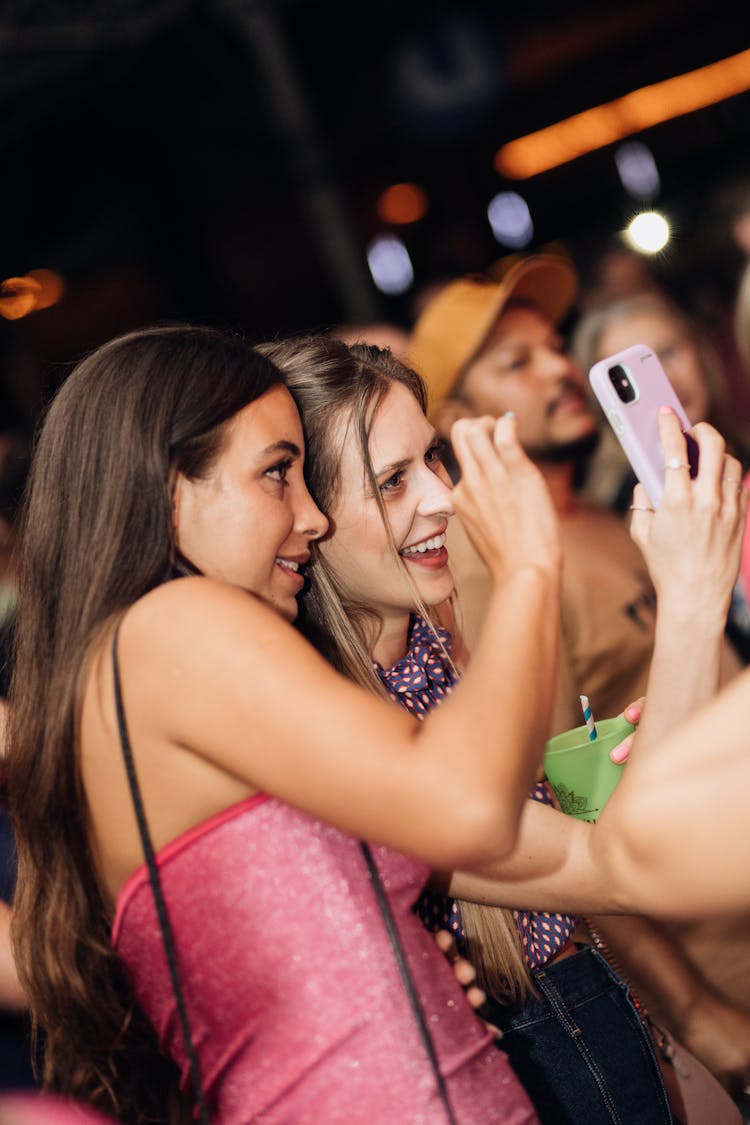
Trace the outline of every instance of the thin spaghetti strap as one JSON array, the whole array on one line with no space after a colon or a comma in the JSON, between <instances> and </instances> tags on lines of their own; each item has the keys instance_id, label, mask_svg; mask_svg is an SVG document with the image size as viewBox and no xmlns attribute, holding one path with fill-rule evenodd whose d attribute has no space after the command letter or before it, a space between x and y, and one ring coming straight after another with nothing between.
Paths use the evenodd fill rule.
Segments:
<instances>
[{"instance_id":1,"label":"thin spaghetti strap","mask_svg":"<svg viewBox=\"0 0 750 1125\"><path fill-rule=\"evenodd\" d=\"M123 705L118 656L118 641L120 621L113 633L112 654L116 713L123 756L154 901L172 984L184 1044L188 1059L191 1081L202 1125L209 1125L209 1117L205 1101L200 1072L189 1024L184 996L179 978L173 931L170 922L146 817L132 753Z\"/></svg>"},{"instance_id":2,"label":"thin spaghetti strap","mask_svg":"<svg viewBox=\"0 0 750 1125\"><path fill-rule=\"evenodd\" d=\"M440 1070L437 1054L428 1029L420 1003L415 984L411 975L392 912L370 848L366 841L361 840L360 845L367 867L381 915L392 946L401 978L407 994L412 1010L436 1083L439 1096L445 1110L449 1125L457 1125L455 1117L443 1076Z\"/></svg>"},{"instance_id":3,"label":"thin spaghetti strap","mask_svg":"<svg viewBox=\"0 0 750 1125\"><path fill-rule=\"evenodd\" d=\"M175 945L146 818L132 754L123 705L117 647L119 628L119 622L114 631L112 646L115 701L118 725L124 760L166 955L184 1043L189 1062L191 1079L199 1108L202 1125L209 1125L209 1121L197 1058L191 1036L186 1007L177 969ZM434 1047L424 1017L392 914L371 852L366 842L359 841L362 850L378 904L396 959L398 967L436 1083L439 1097L444 1107L449 1125L456 1125L456 1121Z\"/></svg>"}]
</instances>

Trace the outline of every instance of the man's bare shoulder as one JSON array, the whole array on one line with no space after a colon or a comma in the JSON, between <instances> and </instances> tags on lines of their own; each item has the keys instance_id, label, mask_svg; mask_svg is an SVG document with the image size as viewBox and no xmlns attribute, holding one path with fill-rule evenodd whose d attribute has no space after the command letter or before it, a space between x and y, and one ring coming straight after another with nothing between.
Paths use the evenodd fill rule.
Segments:
<instances>
[{"instance_id":1,"label":"man's bare shoulder","mask_svg":"<svg viewBox=\"0 0 750 1125\"><path fill-rule=\"evenodd\" d=\"M635 559L641 557L640 552L630 536L629 527L629 519L603 506L586 502L576 503L575 508L568 513L560 514L560 531L563 554L566 555L575 550L583 550L595 553L621 552Z\"/></svg>"},{"instance_id":2,"label":"man's bare shoulder","mask_svg":"<svg viewBox=\"0 0 750 1125\"><path fill-rule=\"evenodd\" d=\"M487 569L483 561L473 545L459 518L455 515L449 522L447 533L446 544L449 556L449 563L454 574L458 571L463 574L480 574L487 573Z\"/></svg>"},{"instance_id":3,"label":"man's bare shoulder","mask_svg":"<svg viewBox=\"0 0 750 1125\"><path fill-rule=\"evenodd\" d=\"M611 527L621 534L628 534L628 518L616 512L604 505L585 500L577 499L574 505L569 512L559 514L561 525L572 528L581 527Z\"/></svg>"}]
</instances>

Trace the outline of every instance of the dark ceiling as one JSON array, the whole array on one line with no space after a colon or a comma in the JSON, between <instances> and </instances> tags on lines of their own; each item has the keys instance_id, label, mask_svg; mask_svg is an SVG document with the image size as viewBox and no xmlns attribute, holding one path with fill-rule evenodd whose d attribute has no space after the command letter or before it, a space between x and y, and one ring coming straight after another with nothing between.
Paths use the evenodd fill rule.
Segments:
<instances>
[{"instance_id":1,"label":"dark ceiling","mask_svg":"<svg viewBox=\"0 0 750 1125\"><path fill-rule=\"evenodd\" d=\"M715 61L750 46L750 22L722 0L633 0L629 3L488 3L477 0L380 2L369 6L310 0L230 0L181 3L164 0L94 0L88 3L6 2L0 13L0 92L3 213L2 277L41 267L59 270L67 280L67 295L57 307L0 326L7 411L32 416L38 404L41 370L48 384L83 350L117 331L148 320L179 317L238 323L257 337L376 317L410 323L412 300L379 295L366 271L365 246L385 225L377 219L375 200L387 184L411 179L422 185L431 201L426 217L401 232L412 256L418 288L438 276L482 268L502 253L486 222L486 203L502 186L520 188L530 204L536 231L531 250L556 241L582 262L634 210L618 180L609 148L518 185L504 181L493 169L492 156L503 142L636 88ZM750 170L750 94L647 131L662 176L662 203L671 205L683 245L711 242L711 202L722 183Z\"/></svg>"}]
</instances>

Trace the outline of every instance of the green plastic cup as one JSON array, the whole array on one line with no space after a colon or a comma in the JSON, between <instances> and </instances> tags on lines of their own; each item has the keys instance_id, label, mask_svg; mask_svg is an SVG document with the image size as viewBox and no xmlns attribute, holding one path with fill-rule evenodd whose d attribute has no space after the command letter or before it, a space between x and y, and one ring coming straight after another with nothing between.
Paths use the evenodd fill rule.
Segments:
<instances>
[{"instance_id":1,"label":"green plastic cup","mask_svg":"<svg viewBox=\"0 0 750 1125\"><path fill-rule=\"evenodd\" d=\"M625 765L613 762L609 757L609 752L635 730L635 726L620 716L596 722L597 738L591 741L586 724L561 733L547 741L543 757L546 775L556 794L562 811L575 818L591 822L596 821L604 805L620 779Z\"/></svg>"}]
</instances>

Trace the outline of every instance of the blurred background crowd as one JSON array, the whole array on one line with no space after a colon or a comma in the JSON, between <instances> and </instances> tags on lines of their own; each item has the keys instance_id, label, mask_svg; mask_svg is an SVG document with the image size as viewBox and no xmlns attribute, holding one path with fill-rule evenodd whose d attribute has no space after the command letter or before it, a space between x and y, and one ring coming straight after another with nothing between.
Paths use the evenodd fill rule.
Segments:
<instances>
[{"instance_id":1,"label":"blurred background crowd","mask_svg":"<svg viewBox=\"0 0 750 1125\"><path fill-rule=\"evenodd\" d=\"M244 326L254 338L382 321L407 331L437 283L465 272L505 267L515 254L553 248L572 257L582 278L581 306L658 279L729 349L728 312L750 244L750 34L733 4L703 0L500 4L479 0L348 5L336 0L78 0L12 0L0 10L1 202L5 222L0 258L0 405L5 419L28 430L46 396L81 353L123 329L157 319L183 318ZM659 214L636 235L649 252L633 251L623 235L632 220L653 209ZM750 402L730 355L731 394L744 411Z\"/></svg>"}]
</instances>

